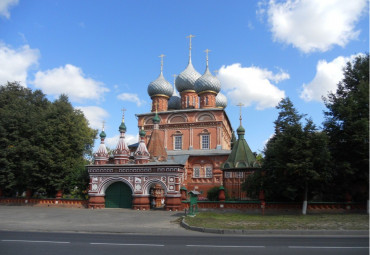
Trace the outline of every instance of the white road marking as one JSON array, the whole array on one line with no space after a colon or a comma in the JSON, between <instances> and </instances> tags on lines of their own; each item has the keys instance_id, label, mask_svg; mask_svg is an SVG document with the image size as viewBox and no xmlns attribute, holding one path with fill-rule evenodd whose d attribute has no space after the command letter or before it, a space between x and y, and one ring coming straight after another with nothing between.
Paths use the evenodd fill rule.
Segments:
<instances>
[{"instance_id":1,"label":"white road marking","mask_svg":"<svg viewBox=\"0 0 370 255\"><path fill-rule=\"evenodd\" d=\"M7 242L22 242L37 243L50 243L65 244L69 244L70 242L53 241L49 241L37 240L2 240L0 241Z\"/></svg>"},{"instance_id":2,"label":"white road marking","mask_svg":"<svg viewBox=\"0 0 370 255\"><path fill-rule=\"evenodd\" d=\"M321 246L323 247L319 246L288 246L288 248L295 249L367 249L370 247L327 247Z\"/></svg>"},{"instance_id":3,"label":"white road marking","mask_svg":"<svg viewBox=\"0 0 370 255\"><path fill-rule=\"evenodd\" d=\"M192 247L207 247L224 248L265 248L265 246L241 246L225 245L187 245L185 246Z\"/></svg>"},{"instance_id":4,"label":"white road marking","mask_svg":"<svg viewBox=\"0 0 370 255\"><path fill-rule=\"evenodd\" d=\"M165 245L160 244L132 244L116 243L89 243L92 245L114 245L129 246L159 246L161 247Z\"/></svg>"}]
</instances>

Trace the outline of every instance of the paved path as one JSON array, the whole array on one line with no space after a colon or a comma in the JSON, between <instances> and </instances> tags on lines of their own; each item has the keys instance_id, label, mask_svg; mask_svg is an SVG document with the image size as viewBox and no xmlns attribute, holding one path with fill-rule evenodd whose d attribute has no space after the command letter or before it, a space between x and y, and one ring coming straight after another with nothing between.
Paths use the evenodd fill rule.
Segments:
<instances>
[{"instance_id":1,"label":"paved path","mask_svg":"<svg viewBox=\"0 0 370 255\"><path fill-rule=\"evenodd\" d=\"M129 209L104 209L96 210L88 209L66 208L35 207L29 206L0 206L0 230L25 231L82 232L95 232L121 233L152 234L159 235L164 234L169 235L184 235L197 233L185 229L180 226L178 220L183 214L182 212L156 211L136 211Z\"/></svg>"}]
</instances>

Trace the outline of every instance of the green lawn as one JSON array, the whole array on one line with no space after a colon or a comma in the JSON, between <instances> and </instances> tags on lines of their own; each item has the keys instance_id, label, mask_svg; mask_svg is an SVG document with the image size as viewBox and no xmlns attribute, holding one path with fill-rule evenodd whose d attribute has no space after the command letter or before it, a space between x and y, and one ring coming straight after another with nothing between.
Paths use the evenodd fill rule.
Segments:
<instances>
[{"instance_id":1,"label":"green lawn","mask_svg":"<svg viewBox=\"0 0 370 255\"><path fill-rule=\"evenodd\" d=\"M329 214L299 215L250 215L242 213L232 213L200 212L194 217L187 216L184 221L191 226L220 229L231 229L254 230L369 230L369 216L366 214Z\"/></svg>"}]
</instances>

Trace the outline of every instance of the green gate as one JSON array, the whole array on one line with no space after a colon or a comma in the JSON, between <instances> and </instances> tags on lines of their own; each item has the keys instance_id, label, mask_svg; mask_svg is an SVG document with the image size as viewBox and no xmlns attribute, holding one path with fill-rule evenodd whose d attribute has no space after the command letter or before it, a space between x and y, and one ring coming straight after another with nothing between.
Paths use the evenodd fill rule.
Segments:
<instances>
[{"instance_id":1,"label":"green gate","mask_svg":"<svg viewBox=\"0 0 370 255\"><path fill-rule=\"evenodd\" d=\"M112 184L106 189L105 196L105 207L108 208L131 208L132 206L132 192L129 186L126 184L122 182L116 182Z\"/></svg>"}]
</instances>

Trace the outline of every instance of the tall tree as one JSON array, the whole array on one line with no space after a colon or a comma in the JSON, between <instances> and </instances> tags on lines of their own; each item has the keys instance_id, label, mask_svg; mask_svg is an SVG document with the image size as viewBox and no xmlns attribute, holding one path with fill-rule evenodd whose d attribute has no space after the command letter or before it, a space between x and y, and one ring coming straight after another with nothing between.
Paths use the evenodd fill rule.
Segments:
<instances>
[{"instance_id":1,"label":"tall tree","mask_svg":"<svg viewBox=\"0 0 370 255\"><path fill-rule=\"evenodd\" d=\"M350 195L356 200L363 200L368 199L369 179L369 78L369 54L358 56L353 63L348 62L344 70L344 78L338 85L337 92L329 94L325 99L325 104L328 109L325 113L326 119L324 123L325 130L329 137L330 148L333 158L334 171L335 175L334 189L336 190L337 198L342 199L346 195Z\"/></svg>"},{"instance_id":2,"label":"tall tree","mask_svg":"<svg viewBox=\"0 0 370 255\"><path fill-rule=\"evenodd\" d=\"M297 201L302 199L306 202L310 191L310 196L319 192L317 183L325 181L330 177L328 165L330 158L327 147L327 140L325 134L318 131L312 120L308 119L303 127L302 124L302 119L304 115L298 113L290 99L286 98L281 100L277 108L280 112L275 124L275 134L267 143L264 151L265 155L262 168L267 172L262 178L267 199L274 200Z\"/></svg>"},{"instance_id":3,"label":"tall tree","mask_svg":"<svg viewBox=\"0 0 370 255\"><path fill-rule=\"evenodd\" d=\"M84 155L90 153L96 133L96 131L88 127L88 123L81 111L75 110L69 102L67 97L63 95L57 100L52 103L46 99L44 94L40 90L33 91L23 87L16 83L9 83L4 86L0 86L0 188L6 192L13 194L17 191L21 192L27 189L46 193L51 197L59 188L68 191L81 184L81 180L85 180L81 167L85 162Z\"/></svg>"}]
</instances>

